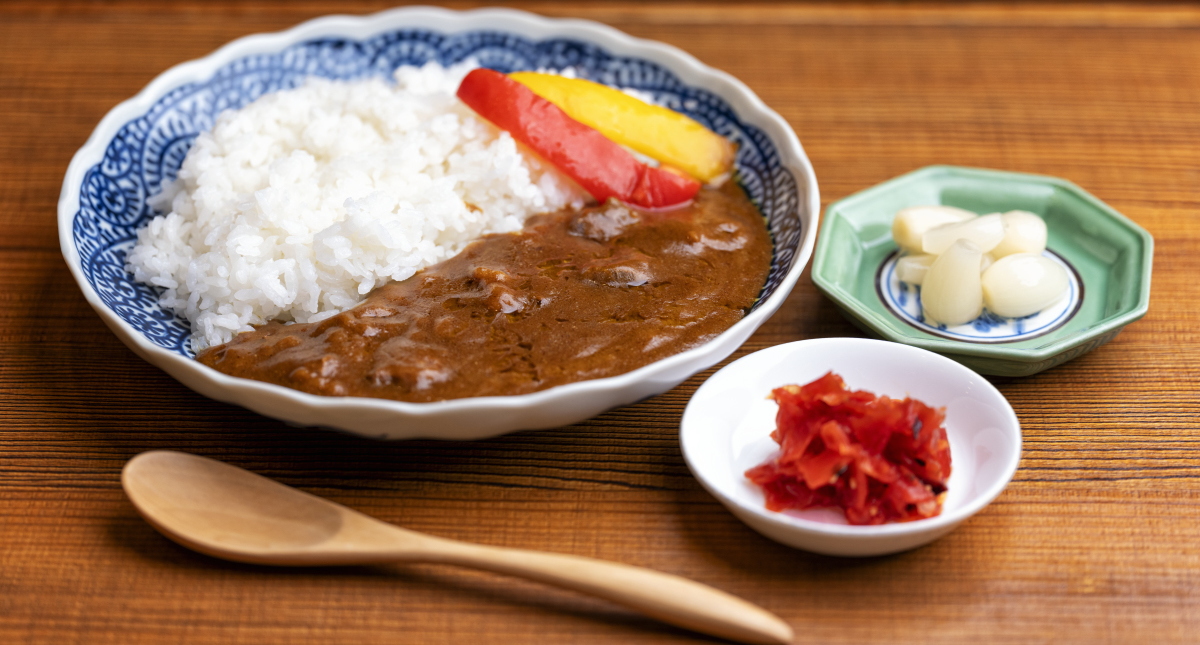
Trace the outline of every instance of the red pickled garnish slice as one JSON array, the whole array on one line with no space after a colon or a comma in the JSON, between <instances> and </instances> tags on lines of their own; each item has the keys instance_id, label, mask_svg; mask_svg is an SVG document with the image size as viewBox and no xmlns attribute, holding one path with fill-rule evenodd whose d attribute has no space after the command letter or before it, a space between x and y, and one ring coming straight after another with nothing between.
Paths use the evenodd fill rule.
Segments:
<instances>
[{"instance_id":1,"label":"red pickled garnish slice","mask_svg":"<svg viewBox=\"0 0 1200 645\"><path fill-rule=\"evenodd\" d=\"M479 67L467 74L457 91L457 97L481 116L529 147L573 179L601 203L613 197L633 206L653 209L679 206L691 200L702 187L699 181L680 172L674 172L666 167L652 167L638 161L632 154L597 130L572 118L556 105L536 94L526 86L502 73Z\"/></svg>"},{"instance_id":2,"label":"red pickled garnish slice","mask_svg":"<svg viewBox=\"0 0 1200 645\"><path fill-rule=\"evenodd\" d=\"M847 389L842 378L831 372L804 386L789 385L773 390L772 397L779 406L773 438L781 447L776 457L745 472L748 479L763 488L767 508L774 511L834 507L843 509L850 524L878 524L891 521L910 521L940 514L941 501L951 470L949 444L943 424L945 412L910 398L898 399Z\"/></svg>"}]
</instances>

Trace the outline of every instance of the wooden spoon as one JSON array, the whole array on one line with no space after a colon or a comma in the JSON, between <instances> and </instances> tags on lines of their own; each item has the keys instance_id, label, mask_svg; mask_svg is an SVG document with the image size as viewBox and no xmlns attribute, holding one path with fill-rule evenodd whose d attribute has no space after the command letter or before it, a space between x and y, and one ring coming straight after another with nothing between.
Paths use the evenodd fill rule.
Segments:
<instances>
[{"instance_id":1,"label":"wooden spoon","mask_svg":"<svg viewBox=\"0 0 1200 645\"><path fill-rule=\"evenodd\" d=\"M453 564L519 576L607 599L665 622L700 632L747 643L790 644L794 631L778 617L737 597L680 577L636 567L582 557L471 544L427 535L403 529L239 468L211 459L174 451L150 451L130 459L122 473L122 486L141 515L163 535L189 548L214 557L255 564L298 566L367 564L399 561Z\"/></svg>"}]
</instances>

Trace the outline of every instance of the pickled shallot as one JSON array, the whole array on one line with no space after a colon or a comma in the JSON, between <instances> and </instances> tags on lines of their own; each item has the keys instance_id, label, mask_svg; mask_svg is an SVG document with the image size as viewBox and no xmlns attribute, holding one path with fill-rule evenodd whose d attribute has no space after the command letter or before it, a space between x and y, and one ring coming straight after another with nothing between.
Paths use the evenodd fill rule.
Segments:
<instances>
[{"instance_id":1,"label":"pickled shallot","mask_svg":"<svg viewBox=\"0 0 1200 645\"><path fill-rule=\"evenodd\" d=\"M1041 310L1060 300L1069 287L1069 281L1065 270L1055 262L1038 254L1030 253L1019 253L1006 256L997 261L982 274L981 284L984 303L989 310L999 316L1014 317L1028 316Z\"/></svg>"},{"instance_id":2,"label":"pickled shallot","mask_svg":"<svg viewBox=\"0 0 1200 645\"><path fill-rule=\"evenodd\" d=\"M969 240L977 245L982 253L990 251L1000 243L1005 234L1004 222L999 213L993 213L961 222L940 226L929 230L922 236L922 248L925 253L941 255L958 240Z\"/></svg>"},{"instance_id":3,"label":"pickled shallot","mask_svg":"<svg viewBox=\"0 0 1200 645\"><path fill-rule=\"evenodd\" d=\"M932 262L923 283L922 302L927 317L947 325L957 325L972 321L983 312L983 293L980 270L983 258L980 247L972 240L959 239Z\"/></svg>"},{"instance_id":4,"label":"pickled shallot","mask_svg":"<svg viewBox=\"0 0 1200 645\"><path fill-rule=\"evenodd\" d=\"M745 472L746 477L763 489L766 507L772 511L841 508L850 524L863 525L915 520L939 515L951 470L951 455L944 423L945 411L911 398L895 399L863 391L850 391L841 377L831 372L804 386L790 385L775 389L770 396L779 406L773 438L781 447L776 457Z\"/></svg>"},{"instance_id":5,"label":"pickled shallot","mask_svg":"<svg viewBox=\"0 0 1200 645\"><path fill-rule=\"evenodd\" d=\"M920 254L918 255L910 255L899 258L896 265L897 277L904 282L915 285L922 285L926 275L933 262L937 259L937 256L930 254Z\"/></svg>"},{"instance_id":6,"label":"pickled shallot","mask_svg":"<svg viewBox=\"0 0 1200 645\"><path fill-rule=\"evenodd\" d=\"M895 242L905 251L911 253L922 253L923 237L927 231L943 225L961 222L977 217L975 213L962 209L946 206L918 206L902 209L896 213L892 226L892 235Z\"/></svg>"},{"instance_id":7,"label":"pickled shallot","mask_svg":"<svg viewBox=\"0 0 1200 645\"><path fill-rule=\"evenodd\" d=\"M916 206L897 211L892 224L893 239L905 255L896 261L896 274L900 281L922 288L920 295L924 317L931 323L952 326L968 323L980 316L985 309L996 316L1018 318L1033 315L1059 301L1070 290L1066 271L1052 260L1041 255L1045 251L1048 235L1045 221L1034 213L1018 210L977 216L969 211L947 206Z\"/></svg>"},{"instance_id":8,"label":"pickled shallot","mask_svg":"<svg viewBox=\"0 0 1200 645\"><path fill-rule=\"evenodd\" d=\"M997 259L1017 253L1041 253L1046 247L1048 234L1047 227L1044 220L1036 214L1026 211L1014 210L1001 215L1005 232L1004 237L996 247L992 249L991 254Z\"/></svg>"}]
</instances>

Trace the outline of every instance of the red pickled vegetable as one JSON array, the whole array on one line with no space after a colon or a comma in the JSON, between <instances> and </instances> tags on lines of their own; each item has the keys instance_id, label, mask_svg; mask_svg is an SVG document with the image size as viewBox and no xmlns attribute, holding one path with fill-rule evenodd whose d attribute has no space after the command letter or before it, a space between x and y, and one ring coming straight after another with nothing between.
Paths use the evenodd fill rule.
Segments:
<instances>
[{"instance_id":1,"label":"red pickled vegetable","mask_svg":"<svg viewBox=\"0 0 1200 645\"><path fill-rule=\"evenodd\" d=\"M943 424L944 411L910 398L896 399L847 389L842 378L831 372L804 386L789 385L773 390L772 397L779 406L773 438L780 446L780 453L773 459L745 472L746 476L764 490L767 508L774 511L835 507L843 509L849 524L879 524L891 521L907 521L935 516L941 512L941 502L951 470L949 444Z\"/></svg>"},{"instance_id":2,"label":"red pickled vegetable","mask_svg":"<svg viewBox=\"0 0 1200 645\"><path fill-rule=\"evenodd\" d=\"M456 95L477 113L533 150L573 179L599 202L614 198L633 206L648 208L663 208L685 204L700 190L700 181L662 167L652 167L640 162L629 152L596 130L573 119L552 103L541 97L524 85L495 70L480 68L472 71L464 78Z\"/></svg>"}]
</instances>

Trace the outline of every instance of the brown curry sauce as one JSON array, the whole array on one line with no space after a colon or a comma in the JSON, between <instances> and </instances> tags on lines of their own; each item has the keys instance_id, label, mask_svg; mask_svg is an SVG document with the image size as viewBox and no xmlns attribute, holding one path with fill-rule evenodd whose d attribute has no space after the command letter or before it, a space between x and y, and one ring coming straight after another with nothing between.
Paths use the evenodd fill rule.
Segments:
<instances>
[{"instance_id":1,"label":"brown curry sauce","mask_svg":"<svg viewBox=\"0 0 1200 645\"><path fill-rule=\"evenodd\" d=\"M320 322L303 324L270 323L201 353L197 360L222 372L323 395L375 397L420 402L478 396L523 394L571 382L617 375L702 344L736 323L756 300L770 268L772 245L762 216L735 185L721 190L703 189L689 206L666 212L644 212L613 204L535 216L517 233L485 236L456 256L401 281L378 287L359 306Z\"/></svg>"}]
</instances>

